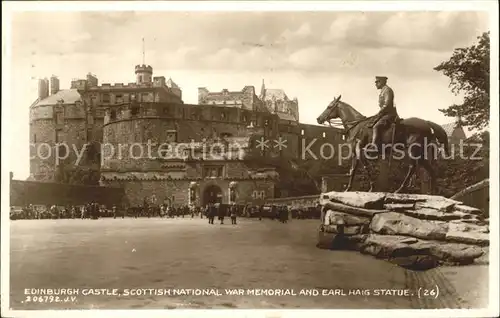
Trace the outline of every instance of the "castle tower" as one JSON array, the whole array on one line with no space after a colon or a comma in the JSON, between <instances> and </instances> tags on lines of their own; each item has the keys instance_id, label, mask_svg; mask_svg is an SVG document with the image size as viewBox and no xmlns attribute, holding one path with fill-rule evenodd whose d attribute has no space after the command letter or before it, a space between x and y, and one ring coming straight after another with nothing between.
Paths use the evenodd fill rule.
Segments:
<instances>
[{"instance_id":1,"label":"castle tower","mask_svg":"<svg viewBox=\"0 0 500 318\"><path fill-rule=\"evenodd\" d=\"M144 65L136 65L135 68L136 80L136 84L151 83L152 83L153 68L151 66L143 64Z\"/></svg>"}]
</instances>

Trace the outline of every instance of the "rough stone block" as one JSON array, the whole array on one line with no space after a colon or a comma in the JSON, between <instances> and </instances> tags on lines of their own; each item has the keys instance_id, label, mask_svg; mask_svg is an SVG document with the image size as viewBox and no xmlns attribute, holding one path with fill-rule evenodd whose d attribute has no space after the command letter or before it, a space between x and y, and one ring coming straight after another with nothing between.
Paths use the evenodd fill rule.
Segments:
<instances>
[{"instance_id":1,"label":"rough stone block","mask_svg":"<svg viewBox=\"0 0 500 318\"><path fill-rule=\"evenodd\" d=\"M458 219L462 218L461 214L448 213L433 209L427 208L419 208L421 209L413 210L409 210L401 211L403 214L420 219L429 220L435 220L446 221Z\"/></svg>"},{"instance_id":2,"label":"rough stone block","mask_svg":"<svg viewBox=\"0 0 500 318\"><path fill-rule=\"evenodd\" d=\"M391 211L397 211L414 210L415 208L415 203L386 203L388 204L384 204L384 209Z\"/></svg>"},{"instance_id":3,"label":"rough stone block","mask_svg":"<svg viewBox=\"0 0 500 318\"><path fill-rule=\"evenodd\" d=\"M472 214L479 215L483 214L481 210L474 207L467 206L462 204L458 204L454 206L454 209L458 211L467 213Z\"/></svg>"},{"instance_id":4,"label":"rough stone block","mask_svg":"<svg viewBox=\"0 0 500 318\"><path fill-rule=\"evenodd\" d=\"M349 226L339 225L328 225L330 226L325 226L325 232L330 233L340 234L347 235L364 234L369 232L369 227L366 225L353 225Z\"/></svg>"},{"instance_id":5,"label":"rough stone block","mask_svg":"<svg viewBox=\"0 0 500 318\"><path fill-rule=\"evenodd\" d=\"M484 246L485 245L489 245L489 230L488 226L484 226L460 222L449 223L449 229L446 235L446 240L450 241L473 244Z\"/></svg>"},{"instance_id":6,"label":"rough stone block","mask_svg":"<svg viewBox=\"0 0 500 318\"><path fill-rule=\"evenodd\" d=\"M329 202L321 201L322 205L328 209L358 216L371 218L374 215L380 213L385 213L388 211L384 210L380 210L368 209L356 207L351 206L340 203L334 202Z\"/></svg>"},{"instance_id":7,"label":"rough stone block","mask_svg":"<svg viewBox=\"0 0 500 318\"><path fill-rule=\"evenodd\" d=\"M375 215L372 220L370 227L373 231L380 234L397 235L405 235L423 239L438 240L443 240L446 238L446 234L448 230L448 226L446 222L425 220L422 220L394 212L388 212Z\"/></svg>"},{"instance_id":8,"label":"rough stone block","mask_svg":"<svg viewBox=\"0 0 500 318\"><path fill-rule=\"evenodd\" d=\"M474 260L478 258L484 254L483 250L480 247L472 245L456 243L450 243L434 242L434 244L431 248L431 254L437 257L441 261L445 263L458 264L463 265L470 264L474 262ZM432 244L432 242L428 242Z\"/></svg>"},{"instance_id":9,"label":"rough stone block","mask_svg":"<svg viewBox=\"0 0 500 318\"><path fill-rule=\"evenodd\" d=\"M385 194L383 193L357 192L339 192L331 191L333 192L326 193L322 195L323 197L327 196L330 201L337 202L353 207L363 208L370 209L382 209L384 204Z\"/></svg>"},{"instance_id":10,"label":"rough stone block","mask_svg":"<svg viewBox=\"0 0 500 318\"><path fill-rule=\"evenodd\" d=\"M344 224L349 226L352 225L362 225L369 224L371 220L371 219L367 217L357 216L346 213L336 211L332 211L331 218L331 223L335 223L338 220L342 220Z\"/></svg>"}]
</instances>

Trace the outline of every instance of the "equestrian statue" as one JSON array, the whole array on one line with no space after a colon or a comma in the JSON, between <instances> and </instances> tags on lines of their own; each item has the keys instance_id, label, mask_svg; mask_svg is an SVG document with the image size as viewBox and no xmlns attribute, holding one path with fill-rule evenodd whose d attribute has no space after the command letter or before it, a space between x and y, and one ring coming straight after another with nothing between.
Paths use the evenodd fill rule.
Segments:
<instances>
[{"instance_id":1,"label":"equestrian statue","mask_svg":"<svg viewBox=\"0 0 500 318\"><path fill-rule=\"evenodd\" d=\"M351 165L349 182L345 191L351 191L358 164L361 163L369 179L370 191L374 191L374 183L368 163L369 159L385 158L388 153L389 167L395 151L399 149L399 153L410 159L407 173L401 185L395 192L399 193L406 189L408 182L415 173L419 164L428 172L431 182L431 193L435 193L435 175L432 164L437 157L438 146L444 148L444 153L449 154L447 134L441 126L433 122L414 117L405 119L399 118L394 102L394 92L387 84L387 76L377 76L375 82L376 87L380 90L378 103L380 110L376 115L369 117L364 116L348 104L340 100L341 95L334 99L317 119L318 124L330 123L334 119L340 119L346 136L346 142L350 145L352 165ZM431 147L434 151L429 151Z\"/></svg>"}]
</instances>

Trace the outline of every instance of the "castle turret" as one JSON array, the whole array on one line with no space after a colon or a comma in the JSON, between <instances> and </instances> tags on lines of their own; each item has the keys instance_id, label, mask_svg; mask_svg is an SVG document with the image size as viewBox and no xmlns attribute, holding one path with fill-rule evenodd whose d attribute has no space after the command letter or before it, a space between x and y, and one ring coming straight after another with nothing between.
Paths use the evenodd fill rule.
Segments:
<instances>
[{"instance_id":1,"label":"castle turret","mask_svg":"<svg viewBox=\"0 0 500 318\"><path fill-rule=\"evenodd\" d=\"M57 93L60 89L60 82L58 78L54 75L52 75L50 79L50 94L53 95Z\"/></svg>"},{"instance_id":2,"label":"castle turret","mask_svg":"<svg viewBox=\"0 0 500 318\"><path fill-rule=\"evenodd\" d=\"M138 84L147 83L151 83L152 81L153 69L151 66L142 64L144 65L135 65L136 83Z\"/></svg>"},{"instance_id":3,"label":"castle turret","mask_svg":"<svg viewBox=\"0 0 500 318\"><path fill-rule=\"evenodd\" d=\"M49 95L49 80L46 78L42 79L40 79L38 85L38 99L41 100L42 100L48 97Z\"/></svg>"}]
</instances>

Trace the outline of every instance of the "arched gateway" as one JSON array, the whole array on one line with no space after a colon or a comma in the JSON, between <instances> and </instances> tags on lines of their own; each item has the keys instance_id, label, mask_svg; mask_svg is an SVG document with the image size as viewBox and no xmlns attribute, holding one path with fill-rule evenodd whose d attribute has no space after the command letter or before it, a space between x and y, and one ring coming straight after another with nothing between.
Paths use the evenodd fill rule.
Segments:
<instances>
[{"instance_id":1,"label":"arched gateway","mask_svg":"<svg viewBox=\"0 0 500 318\"><path fill-rule=\"evenodd\" d=\"M202 205L205 206L210 203L222 203L222 200L223 196L221 188L217 185L209 185L204 189L203 194L203 198Z\"/></svg>"}]
</instances>

